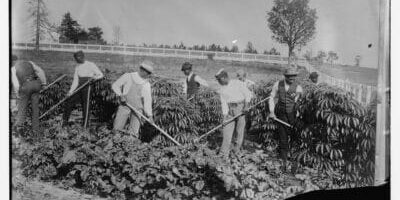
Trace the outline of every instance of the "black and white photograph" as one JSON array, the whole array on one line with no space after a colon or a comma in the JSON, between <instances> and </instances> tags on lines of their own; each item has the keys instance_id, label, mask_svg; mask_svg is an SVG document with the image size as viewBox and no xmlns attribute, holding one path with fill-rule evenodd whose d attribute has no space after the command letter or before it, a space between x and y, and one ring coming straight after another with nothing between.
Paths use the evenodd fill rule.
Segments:
<instances>
[{"instance_id":1,"label":"black and white photograph","mask_svg":"<svg viewBox=\"0 0 400 200\"><path fill-rule=\"evenodd\" d=\"M8 125L9 161L9 195L12 200L151 199L229 200L238 199L391 199L391 193L391 101L391 49L391 0L67 0L9 0L9 48L8 75L8 120L2 118Z\"/></svg>"}]
</instances>

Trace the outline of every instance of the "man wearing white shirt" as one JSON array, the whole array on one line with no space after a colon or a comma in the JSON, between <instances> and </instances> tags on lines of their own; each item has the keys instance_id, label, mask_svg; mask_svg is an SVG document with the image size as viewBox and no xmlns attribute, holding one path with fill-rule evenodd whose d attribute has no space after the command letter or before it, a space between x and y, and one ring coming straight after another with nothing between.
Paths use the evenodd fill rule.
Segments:
<instances>
[{"instance_id":1,"label":"man wearing white shirt","mask_svg":"<svg viewBox=\"0 0 400 200\"><path fill-rule=\"evenodd\" d=\"M141 123L140 118L137 114L124 104L127 103L135 108L142 113L153 122L152 105L151 86L148 80L150 76L153 72L153 68L154 64L149 61L145 61L140 64L139 72L126 73L117 80L112 84L112 89L121 100L121 104L118 108L113 127L114 130L119 130L123 131L127 121L130 117L130 122L128 130L130 132L136 137L139 138L139 131Z\"/></svg>"},{"instance_id":2,"label":"man wearing white shirt","mask_svg":"<svg viewBox=\"0 0 400 200\"><path fill-rule=\"evenodd\" d=\"M46 85L46 79L44 71L38 66L34 63L30 61L17 61L17 57L13 55L13 66L11 69L11 78L16 97L19 98L18 109L16 124L17 129L21 128L21 127L25 121L27 108L30 100L32 109L32 129L34 133L38 133L39 129L39 93L42 87L42 86Z\"/></svg>"},{"instance_id":3,"label":"man wearing white shirt","mask_svg":"<svg viewBox=\"0 0 400 200\"><path fill-rule=\"evenodd\" d=\"M70 115L76 102L80 100L82 106L83 114L83 120L82 124L85 128L89 122L90 112L90 100L91 88L90 84L79 91L77 93L73 94L77 88L92 79L98 79L103 78L103 74L97 66L93 63L85 60L84 52L80 51L74 53L74 59L78 64L75 68L74 76L71 87L67 95L69 96L73 95L66 103L64 107L63 120L63 126L66 126L68 123Z\"/></svg>"},{"instance_id":4,"label":"man wearing white shirt","mask_svg":"<svg viewBox=\"0 0 400 200\"><path fill-rule=\"evenodd\" d=\"M247 78L247 73L242 69L240 69L236 72L238 80L242 82L245 86L246 87L252 92L252 97L254 97L254 92L253 94L255 84L256 83L248 79ZM245 117L246 118L245 133L246 134L250 128L251 126L251 116L249 112Z\"/></svg>"},{"instance_id":5,"label":"man wearing white shirt","mask_svg":"<svg viewBox=\"0 0 400 200\"><path fill-rule=\"evenodd\" d=\"M237 72L237 76L238 80L242 81L249 90L251 90L251 89L255 84L256 83L248 79L247 78L247 74L244 70L240 69Z\"/></svg>"},{"instance_id":6,"label":"man wearing white shirt","mask_svg":"<svg viewBox=\"0 0 400 200\"><path fill-rule=\"evenodd\" d=\"M192 64L188 62L185 62L182 66L181 70L182 70L186 77L184 83L184 93L188 94L187 95L187 98L190 98L194 96L198 91L201 85L207 87L208 87L208 83L203 79L199 76L193 73L192 70Z\"/></svg>"},{"instance_id":7,"label":"man wearing white shirt","mask_svg":"<svg viewBox=\"0 0 400 200\"><path fill-rule=\"evenodd\" d=\"M221 105L222 109L222 113L224 117L224 121L228 120L233 117L244 112L247 112L248 106L251 99L251 92L238 80L230 80L228 76L227 72L221 69L215 76L221 87L218 91L220 95ZM236 142L233 150L236 152L240 151L241 146L243 142L244 135L245 121L245 117L241 116L234 121L224 126L223 131L223 141L221 147L220 152L224 157L228 157L232 138L234 130L236 133Z\"/></svg>"},{"instance_id":8,"label":"man wearing white shirt","mask_svg":"<svg viewBox=\"0 0 400 200\"><path fill-rule=\"evenodd\" d=\"M301 86L295 83L295 79L298 73L295 68L291 67L291 68L286 69L284 74L285 78L284 80L278 81L273 85L272 90L270 94L269 104L270 116L272 118L277 118L277 117L281 120L293 125L295 122L295 105L303 91ZM289 145L288 144L288 137L293 131L292 129L285 126L286 125L278 124L279 140L279 145L280 155L283 161L283 166L282 164L283 171L286 171L287 157ZM277 106L275 110L275 101L277 101Z\"/></svg>"}]
</instances>

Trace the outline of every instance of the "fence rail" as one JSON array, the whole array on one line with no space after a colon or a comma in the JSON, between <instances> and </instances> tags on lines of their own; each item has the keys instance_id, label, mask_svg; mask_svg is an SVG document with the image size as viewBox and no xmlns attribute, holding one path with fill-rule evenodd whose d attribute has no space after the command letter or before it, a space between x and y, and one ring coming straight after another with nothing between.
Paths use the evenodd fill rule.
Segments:
<instances>
[{"instance_id":1,"label":"fence rail","mask_svg":"<svg viewBox=\"0 0 400 200\"><path fill-rule=\"evenodd\" d=\"M305 66L307 70L311 73L312 72L317 72L319 75L319 80L328 84L329 85L335 86L353 94L355 99L363 105L366 106L372 101L376 98L376 94L377 88L376 86L373 86L355 83L349 81L336 78L322 72L313 67L310 63L305 63Z\"/></svg>"},{"instance_id":2,"label":"fence rail","mask_svg":"<svg viewBox=\"0 0 400 200\"><path fill-rule=\"evenodd\" d=\"M288 62L288 57L274 55L252 54L242 53L220 52L176 49L154 48L123 46L81 44L53 43L49 44L43 43L39 45L42 50L61 51L73 52L79 50L84 50L85 52L98 53L108 53L128 55L160 56L165 57L179 57L191 59L197 58L198 59L207 59L209 54L214 54L213 58L217 60L242 61L248 61L268 63L284 64ZM375 98L377 87L349 82L348 80L342 80L328 75L316 69L304 59L298 59L297 62L300 65L305 66L309 72L318 72L320 81L324 82L330 85L336 86L354 94L354 96L362 105L367 105ZM25 49L30 50L35 48L35 43L23 43L17 42L12 44L12 49Z\"/></svg>"}]
</instances>

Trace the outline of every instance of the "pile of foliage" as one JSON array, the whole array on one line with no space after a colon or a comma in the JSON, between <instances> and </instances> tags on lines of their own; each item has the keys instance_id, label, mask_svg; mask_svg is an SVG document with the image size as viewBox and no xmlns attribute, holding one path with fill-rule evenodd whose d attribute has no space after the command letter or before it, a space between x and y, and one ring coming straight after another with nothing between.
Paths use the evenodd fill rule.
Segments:
<instances>
[{"instance_id":1,"label":"pile of foliage","mask_svg":"<svg viewBox=\"0 0 400 200\"><path fill-rule=\"evenodd\" d=\"M374 147L375 129L376 125L374 112L363 107L348 93L336 88L323 84L314 87L310 85L314 89L309 89L299 103L299 110L300 116L296 134L300 139L298 148L295 155L297 160L306 165L314 167L325 172L331 172L336 171L340 173L340 184L351 184L351 186L356 186L372 184L374 168Z\"/></svg>"},{"instance_id":2,"label":"pile of foliage","mask_svg":"<svg viewBox=\"0 0 400 200\"><path fill-rule=\"evenodd\" d=\"M62 128L58 125L62 122L55 120L49 120L45 132L36 138L28 140L21 146L18 157L22 160L23 171L26 176L59 182L66 187L79 187L88 193L109 196L119 199L233 199L280 199L310 190L322 188L321 180L316 181L317 173L311 174L304 174L293 179L298 185L287 184L277 165L278 161L273 159L270 155L260 152L253 153L245 151L240 154L231 155L230 160L225 160L216 155L215 151L208 148L207 144L186 145L181 147L175 146L166 147L157 142L143 143L131 136L110 131L104 127L86 130L79 126L73 126L69 128Z\"/></svg>"}]
</instances>

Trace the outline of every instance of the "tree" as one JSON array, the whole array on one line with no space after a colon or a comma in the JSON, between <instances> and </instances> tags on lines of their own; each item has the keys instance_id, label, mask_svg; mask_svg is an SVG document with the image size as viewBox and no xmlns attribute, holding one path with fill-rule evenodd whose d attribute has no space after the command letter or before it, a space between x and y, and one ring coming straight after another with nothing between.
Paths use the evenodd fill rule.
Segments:
<instances>
[{"instance_id":1,"label":"tree","mask_svg":"<svg viewBox=\"0 0 400 200\"><path fill-rule=\"evenodd\" d=\"M321 50L319 51L318 52L316 58L315 58L318 62L322 64L324 60L325 57L327 56L325 52Z\"/></svg>"},{"instance_id":2,"label":"tree","mask_svg":"<svg viewBox=\"0 0 400 200\"><path fill-rule=\"evenodd\" d=\"M360 63L362 58L360 55L356 55L355 58L355 66L360 67Z\"/></svg>"},{"instance_id":3,"label":"tree","mask_svg":"<svg viewBox=\"0 0 400 200\"><path fill-rule=\"evenodd\" d=\"M113 27L113 44L115 45L119 45L120 43L120 41L122 37L122 33L121 29L119 25L117 25Z\"/></svg>"},{"instance_id":4,"label":"tree","mask_svg":"<svg viewBox=\"0 0 400 200\"><path fill-rule=\"evenodd\" d=\"M311 61L312 59L312 55L311 51L306 51L304 55L303 56L307 61Z\"/></svg>"},{"instance_id":5,"label":"tree","mask_svg":"<svg viewBox=\"0 0 400 200\"><path fill-rule=\"evenodd\" d=\"M272 47L269 52L270 55L280 55L280 53L273 47Z\"/></svg>"},{"instance_id":6,"label":"tree","mask_svg":"<svg viewBox=\"0 0 400 200\"><path fill-rule=\"evenodd\" d=\"M252 43L249 41L246 46L246 47L244 51L245 53L249 53L254 54L255 53L256 55L257 51L254 47Z\"/></svg>"},{"instance_id":7,"label":"tree","mask_svg":"<svg viewBox=\"0 0 400 200\"><path fill-rule=\"evenodd\" d=\"M103 32L101 28L97 26L95 27L88 28L88 40L95 43L96 44L104 44L106 43L104 39L102 38Z\"/></svg>"},{"instance_id":8,"label":"tree","mask_svg":"<svg viewBox=\"0 0 400 200\"><path fill-rule=\"evenodd\" d=\"M229 47L225 46L224 46L222 50L225 52L230 52L230 51Z\"/></svg>"},{"instance_id":9,"label":"tree","mask_svg":"<svg viewBox=\"0 0 400 200\"><path fill-rule=\"evenodd\" d=\"M274 0L274 5L272 9L268 14L268 25L273 34L271 37L280 43L288 45L288 56L292 57L294 48L298 46L305 46L313 37L316 31L315 25L317 17L315 9L311 9L308 4L310 0Z\"/></svg>"},{"instance_id":10,"label":"tree","mask_svg":"<svg viewBox=\"0 0 400 200\"><path fill-rule=\"evenodd\" d=\"M239 49L237 45L233 45L231 49L231 52L235 53L239 52Z\"/></svg>"},{"instance_id":11,"label":"tree","mask_svg":"<svg viewBox=\"0 0 400 200\"><path fill-rule=\"evenodd\" d=\"M217 49L216 43L215 45L214 43L210 45L207 50L210 51L216 51Z\"/></svg>"},{"instance_id":12,"label":"tree","mask_svg":"<svg viewBox=\"0 0 400 200\"><path fill-rule=\"evenodd\" d=\"M80 26L76 20L73 20L69 12L65 13L67 14L64 14L61 24L58 31L59 31L60 37L59 41L62 43L78 43L79 39L79 36L82 31L80 28Z\"/></svg>"},{"instance_id":13,"label":"tree","mask_svg":"<svg viewBox=\"0 0 400 200\"><path fill-rule=\"evenodd\" d=\"M89 39L89 37L88 32L84 29L79 28L78 30L77 37L76 35L79 44L80 41L80 43L84 42L82 43L88 43Z\"/></svg>"},{"instance_id":14,"label":"tree","mask_svg":"<svg viewBox=\"0 0 400 200\"><path fill-rule=\"evenodd\" d=\"M33 22L32 27L35 33L34 35L35 47L36 50L39 50L39 46L40 40L44 38L46 34L50 36L53 39L55 39L53 35L56 31L55 25L51 24L48 19L48 14L49 14L46 6L43 0L29 0L28 2L29 6L28 10L30 18L32 18Z\"/></svg>"},{"instance_id":15,"label":"tree","mask_svg":"<svg viewBox=\"0 0 400 200\"><path fill-rule=\"evenodd\" d=\"M178 47L178 49L186 49L186 47L182 41L181 41Z\"/></svg>"},{"instance_id":16,"label":"tree","mask_svg":"<svg viewBox=\"0 0 400 200\"><path fill-rule=\"evenodd\" d=\"M329 51L328 53L327 62L328 62L332 65L334 61L338 60L339 57L338 57L337 53L333 51Z\"/></svg>"}]
</instances>

